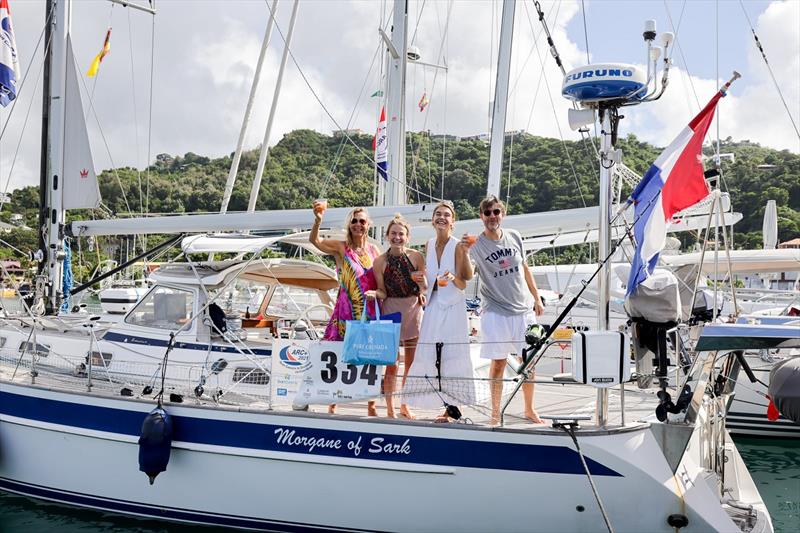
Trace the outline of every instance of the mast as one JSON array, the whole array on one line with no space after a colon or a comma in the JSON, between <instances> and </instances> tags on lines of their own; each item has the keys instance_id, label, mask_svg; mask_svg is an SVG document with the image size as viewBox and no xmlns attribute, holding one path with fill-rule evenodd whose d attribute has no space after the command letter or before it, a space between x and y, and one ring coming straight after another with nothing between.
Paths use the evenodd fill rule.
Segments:
<instances>
[{"instance_id":1,"label":"mast","mask_svg":"<svg viewBox=\"0 0 800 533\"><path fill-rule=\"evenodd\" d=\"M47 21L52 21L47 26L50 36L50 45L48 49L45 64L47 80L43 104L43 132L42 137L45 142L43 149L44 160L42 166L45 170L40 179L40 229L45 234L41 242L44 246L41 250L40 275L47 271L46 293L44 294L46 314L54 314L58 312L62 296L61 286L63 250L62 226L64 221L63 200L63 185L66 69L67 55L67 41L70 29L72 0L49 0L46 11Z\"/></svg>"},{"instance_id":2,"label":"mast","mask_svg":"<svg viewBox=\"0 0 800 533\"><path fill-rule=\"evenodd\" d=\"M251 187L251 191L248 204L248 212L254 212L260 188L264 170L269 151L268 141L271 134L274 119L281 90L283 77L290 50L291 42L299 5L299 0L294 0L289 26L284 45L283 53L272 100L268 119L255 176Z\"/></svg>"},{"instance_id":3,"label":"mast","mask_svg":"<svg viewBox=\"0 0 800 533\"><path fill-rule=\"evenodd\" d=\"M220 211L222 213L226 213L228 208L239 166L244 142L246 135L259 82L260 82L261 72L271 38L272 31L274 26L275 16L278 0L273 0L267 27L263 41L248 100L236 148L227 179Z\"/></svg>"},{"instance_id":4,"label":"mast","mask_svg":"<svg viewBox=\"0 0 800 533\"><path fill-rule=\"evenodd\" d=\"M487 189L487 195L500 196L500 185L502 170L509 83L515 8L515 0L504 0L503 6L498 54L497 75L492 113L492 125L491 129L489 167Z\"/></svg>"},{"instance_id":5,"label":"mast","mask_svg":"<svg viewBox=\"0 0 800 533\"><path fill-rule=\"evenodd\" d=\"M405 160L406 135L405 126L405 109L408 32L407 30L408 0L395 0L393 15L393 25L390 46L390 57L388 72L387 104L386 108L387 117L388 159L389 178L384 199L386 205L401 205L407 203Z\"/></svg>"}]
</instances>

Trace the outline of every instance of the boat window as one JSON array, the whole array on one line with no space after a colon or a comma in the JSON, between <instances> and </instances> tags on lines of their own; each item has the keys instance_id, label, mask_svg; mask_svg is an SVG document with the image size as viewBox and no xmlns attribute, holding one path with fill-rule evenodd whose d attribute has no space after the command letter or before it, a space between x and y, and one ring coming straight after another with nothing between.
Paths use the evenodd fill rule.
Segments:
<instances>
[{"instance_id":1,"label":"boat window","mask_svg":"<svg viewBox=\"0 0 800 533\"><path fill-rule=\"evenodd\" d=\"M92 351L91 354L92 362L91 360L93 366L98 367L108 366L114 354L108 352L104 352ZM88 363L89 356L87 354L86 361Z\"/></svg>"},{"instance_id":2,"label":"boat window","mask_svg":"<svg viewBox=\"0 0 800 533\"><path fill-rule=\"evenodd\" d=\"M269 376L264 370L252 367L238 367L234 369L233 383L253 384L258 385L265 385L269 384Z\"/></svg>"},{"instance_id":3,"label":"boat window","mask_svg":"<svg viewBox=\"0 0 800 533\"><path fill-rule=\"evenodd\" d=\"M125 322L134 325L173 330L182 326L192 317L194 298L191 291L165 287L156 287L142 299L126 317Z\"/></svg>"},{"instance_id":4,"label":"boat window","mask_svg":"<svg viewBox=\"0 0 800 533\"><path fill-rule=\"evenodd\" d=\"M2 348L5 346L7 339L6 337L0 337L0 348Z\"/></svg>"},{"instance_id":5,"label":"boat window","mask_svg":"<svg viewBox=\"0 0 800 533\"><path fill-rule=\"evenodd\" d=\"M35 351L41 356L48 356L51 348L47 345L38 343L34 343L29 341L22 341L18 349L22 352L30 353Z\"/></svg>"},{"instance_id":6,"label":"boat window","mask_svg":"<svg viewBox=\"0 0 800 533\"><path fill-rule=\"evenodd\" d=\"M228 315L237 313L243 316L249 311L254 316L257 314L268 291L269 287L263 283L260 283L249 280L237 279L233 284L227 287L216 297L215 301ZM214 290L210 296L217 294Z\"/></svg>"},{"instance_id":7,"label":"boat window","mask_svg":"<svg viewBox=\"0 0 800 533\"><path fill-rule=\"evenodd\" d=\"M307 309L311 308L308 317L313 321L327 321L331 313L323 306L327 300L323 301L324 293L315 289L294 286L280 285L275 288L266 310L266 315L282 318L296 318L303 314Z\"/></svg>"}]
</instances>

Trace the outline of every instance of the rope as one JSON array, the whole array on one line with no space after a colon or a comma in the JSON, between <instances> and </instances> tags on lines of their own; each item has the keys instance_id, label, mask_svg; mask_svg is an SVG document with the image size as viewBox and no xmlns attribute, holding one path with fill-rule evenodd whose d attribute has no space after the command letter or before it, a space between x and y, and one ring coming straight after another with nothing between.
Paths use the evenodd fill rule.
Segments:
<instances>
[{"instance_id":1,"label":"rope","mask_svg":"<svg viewBox=\"0 0 800 533\"><path fill-rule=\"evenodd\" d=\"M570 436L574 443L581 462L591 487L591 489L597 502L604 520L607 530L611 533L614 531L607 513L603 504L592 477L584 456L581 450L576 436L574 430L578 422L572 422L568 423L554 423L553 427L562 429Z\"/></svg>"}]
</instances>

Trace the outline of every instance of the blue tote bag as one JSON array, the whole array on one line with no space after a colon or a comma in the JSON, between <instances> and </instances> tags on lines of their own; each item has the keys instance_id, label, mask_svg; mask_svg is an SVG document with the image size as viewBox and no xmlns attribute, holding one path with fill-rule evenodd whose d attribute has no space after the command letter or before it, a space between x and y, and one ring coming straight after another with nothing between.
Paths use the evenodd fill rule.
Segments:
<instances>
[{"instance_id":1,"label":"blue tote bag","mask_svg":"<svg viewBox=\"0 0 800 533\"><path fill-rule=\"evenodd\" d=\"M391 320L389 314L381 320L380 312L376 301L376 320L367 322L366 305L365 305L360 320L347 321L342 355L344 363L359 365L371 364L378 365L391 365L396 363L400 337L400 322L395 320L397 313L392 314Z\"/></svg>"}]
</instances>

